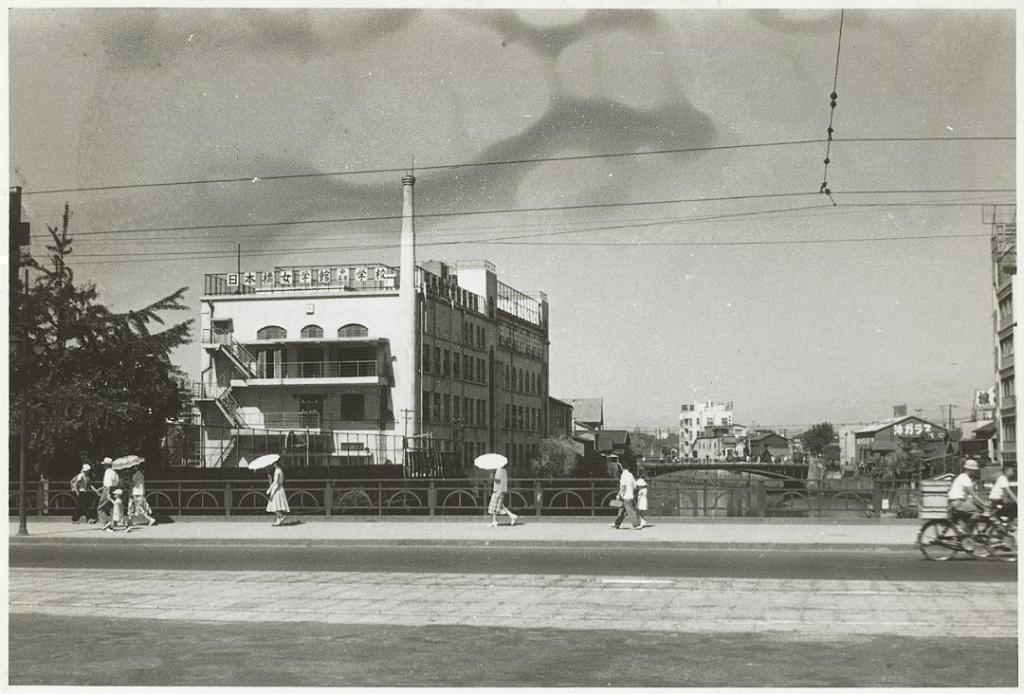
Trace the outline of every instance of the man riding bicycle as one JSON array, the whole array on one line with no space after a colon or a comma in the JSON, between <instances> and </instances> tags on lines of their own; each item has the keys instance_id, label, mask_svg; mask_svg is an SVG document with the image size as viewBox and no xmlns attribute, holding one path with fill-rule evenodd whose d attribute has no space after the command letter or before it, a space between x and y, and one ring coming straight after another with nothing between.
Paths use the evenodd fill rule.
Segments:
<instances>
[{"instance_id":1,"label":"man riding bicycle","mask_svg":"<svg viewBox=\"0 0 1024 694\"><path fill-rule=\"evenodd\" d=\"M1016 519L1017 515L1016 482L1016 469L1014 464L1007 463L995 481L989 493L989 500L993 515L1010 520Z\"/></svg>"},{"instance_id":2,"label":"man riding bicycle","mask_svg":"<svg viewBox=\"0 0 1024 694\"><path fill-rule=\"evenodd\" d=\"M978 495L976 483L980 477L980 468L978 462L972 459L967 459L963 465L963 470L953 481L948 492L948 504L951 518L969 538L973 533L977 522L987 507L984 500Z\"/></svg>"}]
</instances>

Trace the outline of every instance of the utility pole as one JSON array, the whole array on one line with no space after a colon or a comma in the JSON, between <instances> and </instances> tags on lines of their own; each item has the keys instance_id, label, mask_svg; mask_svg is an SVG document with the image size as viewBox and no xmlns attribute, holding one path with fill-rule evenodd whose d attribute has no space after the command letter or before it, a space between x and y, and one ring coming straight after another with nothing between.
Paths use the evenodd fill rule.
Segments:
<instances>
[{"instance_id":1,"label":"utility pole","mask_svg":"<svg viewBox=\"0 0 1024 694\"><path fill-rule=\"evenodd\" d=\"M947 404L948 410L948 428L951 432L954 427L954 421L952 412L953 408L958 406L951 403Z\"/></svg>"},{"instance_id":2,"label":"utility pole","mask_svg":"<svg viewBox=\"0 0 1024 694\"><path fill-rule=\"evenodd\" d=\"M25 273L24 290L25 296L22 302L21 320L23 327L21 338L21 361L23 372L18 384L18 389L22 397L19 452L19 524L17 535L22 536L28 535L27 524L27 492L26 488L27 466L28 413L27 400L27 381L24 369L27 365L29 352L27 307L28 277L27 269ZM17 284L22 248L30 243L30 231L29 224L21 219L22 214L21 199L22 190L20 185L9 189L9 259L11 267L9 281L11 310L14 306L15 288ZM9 313L13 319L15 315L13 310Z\"/></svg>"}]
</instances>

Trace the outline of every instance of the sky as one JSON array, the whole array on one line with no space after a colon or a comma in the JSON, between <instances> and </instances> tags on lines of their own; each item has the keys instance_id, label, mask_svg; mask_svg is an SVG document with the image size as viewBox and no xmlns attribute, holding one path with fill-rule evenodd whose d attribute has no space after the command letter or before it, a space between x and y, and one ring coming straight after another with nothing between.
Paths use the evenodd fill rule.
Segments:
<instances>
[{"instance_id":1,"label":"sky","mask_svg":"<svg viewBox=\"0 0 1024 694\"><path fill-rule=\"evenodd\" d=\"M557 398L603 397L606 425L676 427L682 402L732 400L737 423L780 426L877 421L899 404L929 419L969 417L973 392L994 384L989 230L981 206L1015 202L1015 19L1013 10L788 9L529 10L525 9L172 9L13 9L9 14L9 178L24 189L23 206L37 256L69 202L76 280L96 283L102 302L125 311L184 287L197 326L204 274L234 272L240 244L242 270L343 262L398 262L402 172L416 166L417 261L491 259L501 281L525 292L545 291L550 305L550 393ZM174 360L193 377L199 370L199 345L176 351ZM830 116L836 140L826 144ZM826 174L831 197L819 192Z\"/></svg>"}]
</instances>

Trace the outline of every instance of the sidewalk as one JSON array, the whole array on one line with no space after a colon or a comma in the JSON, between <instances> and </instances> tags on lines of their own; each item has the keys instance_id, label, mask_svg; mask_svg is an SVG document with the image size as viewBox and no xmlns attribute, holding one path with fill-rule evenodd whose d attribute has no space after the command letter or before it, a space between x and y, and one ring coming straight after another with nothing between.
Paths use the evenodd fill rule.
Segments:
<instances>
[{"instance_id":1,"label":"sidewalk","mask_svg":"<svg viewBox=\"0 0 1024 694\"><path fill-rule=\"evenodd\" d=\"M780 519L688 518L654 519L647 528L637 532L625 526L618 530L609 527L611 518L543 518L522 516L515 526L488 527L485 517L378 518L306 516L289 518L289 525L273 528L268 518L179 518L150 527L138 525L132 533L103 533L96 525L72 524L67 517L28 518L29 537L17 537L17 520L9 523L9 538L12 543L32 542L89 543L127 542L141 543L223 545L276 544L468 546L503 544L534 546L584 546L635 545L670 548L906 550L913 548L922 520L854 521L819 519Z\"/></svg>"}]
</instances>

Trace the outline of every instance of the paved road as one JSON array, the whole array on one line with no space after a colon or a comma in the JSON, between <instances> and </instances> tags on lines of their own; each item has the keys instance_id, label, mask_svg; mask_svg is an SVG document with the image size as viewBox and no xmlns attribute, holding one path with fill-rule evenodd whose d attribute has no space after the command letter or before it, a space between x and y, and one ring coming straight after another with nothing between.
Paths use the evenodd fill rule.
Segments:
<instances>
[{"instance_id":1,"label":"paved road","mask_svg":"<svg viewBox=\"0 0 1024 694\"><path fill-rule=\"evenodd\" d=\"M433 686L638 686L1015 686L1017 682L1017 566L972 560L935 564L903 551L686 550L661 547L454 547L192 546L127 542L103 544L26 543L9 548L10 682L18 684Z\"/></svg>"},{"instance_id":2,"label":"paved road","mask_svg":"<svg viewBox=\"0 0 1024 694\"><path fill-rule=\"evenodd\" d=\"M90 619L32 614L10 615L10 683L16 685L182 686L497 687L571 686L582 687L898 687L1015 686L1017 682L1016 639L959 639L889 635L803 641L780 634L727 634L514 628L510 619L496 617L488 627L438 625L398 626L266 622L238 624L210 622Z\"/></svg>"},{"instance_id":3,"label":"paved road","mask_svg":"<svg viewBox=\"0 0 1024 694\"><path fill-rule=\"evenodd\" d=\"M830 551L773 549L769 550L681 549L652 546L618 547L485 546L469 547L405 546L354 544L350 546L194 546L119 542L91 544L12 544L9 549L10 567L41 567L187 569L209 570L442 572L531 574L590 574L612 576L790 578L1005 582L1017 580L1016 564L965 559L939 563L926 561L916 550L878 550Z\"/></svg>"}]
</instances>

